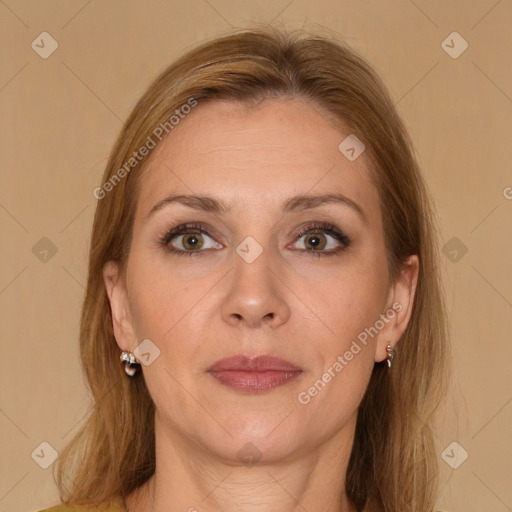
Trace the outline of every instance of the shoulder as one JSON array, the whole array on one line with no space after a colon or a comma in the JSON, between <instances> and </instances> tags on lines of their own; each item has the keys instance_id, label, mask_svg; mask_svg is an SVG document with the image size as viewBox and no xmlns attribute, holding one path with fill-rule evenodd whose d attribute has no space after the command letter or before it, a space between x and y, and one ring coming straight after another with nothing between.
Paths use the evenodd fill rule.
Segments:
<instances>
[{"instance_id":1,"label":"shoulder","mask_svg":"<svg viewBox=\"0 0 512 512\"><path fill-rule=\"evenodd\" d=\"M125 512L125 508L121 499L117 499L107 503L97 504L64 503L57 505L38 511L39 512Z\"/></svg>"}]
</instances>

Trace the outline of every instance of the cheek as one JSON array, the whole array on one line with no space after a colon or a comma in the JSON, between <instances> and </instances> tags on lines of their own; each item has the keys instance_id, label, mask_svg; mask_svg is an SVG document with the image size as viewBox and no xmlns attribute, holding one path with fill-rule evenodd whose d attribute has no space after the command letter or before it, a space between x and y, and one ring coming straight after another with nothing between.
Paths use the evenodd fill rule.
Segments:
<instances>
[{"instance_id":1,"label":"cheek","mask_svg":"<svg viewBox=\"0 0 512 512\"><path fill-rule=\"evenodd\" d=\"M311 375L306 381L299 399L301 404L307 403L305 411L313 417L320 428L330 428L334 424L340 426L345 424L358 408L367 386L375 363L376 337L370 329L379 318L386 288L386 284L380 273L375 271L375 267L365 267L363 272L356 271L339 274L326 281L322 293L316 293L316 307L321 314L322 322L328 329L323 330L328 334L315 336L315 348L318 364L313 365Z\"/></svg>"},{"instance_id":2,"label":"cheek","mask_svg":"<svg viewBox=\"0 0 512 512\"><path fill-rule=\"evenodd\" d=\"M347 265L338 271L332 272L321 280L321 286L312 294L311 285L307 284L308 290L304 289L302 293L314 302L314 307L331 331L335 338L344 341L357 335L361 330L374 324L379 317L385 300L387 287L387 274L374 261L366 263L361 259L351 265Z\"/></svg>"},{"instance_id":3,"label":"cheek","mask_svg":"<svg viewBox=\"0 0 512 512\"><path fill-rule=\"evenodd\" d=\"M218 276L205 276L194 279L183 279L183 273L176 270L169 260L162 262L161 258L142 252L133 251L129 265L130 277L129 298L135 330L139 341L147 337L154 342L162 353L171 353L172 360L177 364L181 357L190 358L194 356L193 352L200 346L205 333L209 332L207 321L213 293L209 292L218 280Z\"/></svg>"},{"instance_id":4,"label":"cheek","mask_svg":"<svg viewBox=\"0 0 512 512\"><path fill-rule=\"evenodd\" d=\"M137 335L150 338L156 343L161 342L164 334L186 314L186 299L188 295L187 290L179 286L172 274L163 272L150 257L135 248L131 251L128 267L129 276L128 287L130 306Z\"/></svg>"}]
</instances>

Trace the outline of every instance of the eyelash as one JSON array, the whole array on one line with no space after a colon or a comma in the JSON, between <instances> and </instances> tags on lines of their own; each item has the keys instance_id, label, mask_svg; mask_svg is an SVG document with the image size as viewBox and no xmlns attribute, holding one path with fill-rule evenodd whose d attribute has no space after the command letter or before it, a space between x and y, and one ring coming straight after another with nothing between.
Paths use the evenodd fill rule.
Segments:
<instances>
[{"instance_id":1,"label":"eyelash","mask_svg":"<svg viewBox=\"0 0 512 512\"><path fill-rule=\"evenodd\" d=\"M317 257L334 256L345 250L351 243L351 239L331 223L310 223L300 228L294 235L294 243L307 234L312 234L318 232L330 235L335 239L342 243L340 247L326 251L317 251L309 249L301 249L300 252L305 252L312 256ZM205 250L189 251L177 249L169 245L176 235L199 233L212 237L202 224L190 223L177 226L165 233L165 235L159 238L159 245L171 253L183 256L196 256L205 252Z\"/></svg>"}]
</instances>

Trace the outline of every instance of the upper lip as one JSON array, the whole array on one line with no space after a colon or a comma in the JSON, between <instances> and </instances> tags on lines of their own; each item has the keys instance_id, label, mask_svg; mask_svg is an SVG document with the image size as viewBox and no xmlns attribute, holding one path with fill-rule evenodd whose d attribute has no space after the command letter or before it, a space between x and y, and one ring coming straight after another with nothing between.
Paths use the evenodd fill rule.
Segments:
<instances>
[{"instance_id":1,"label":"upper lip","mask_svg":"<svg viewBox=\"0 0 512 512\"><path fill-rule=\"evenodd\" d=\"M207 371L209 372L230 371L263 372L268 371L275 371L292 372L302 371L302 369L287 361L276 357L264 355L254 357L250 357L243 355L236 355L216 361Z\"/></svg>"}]
</instances>

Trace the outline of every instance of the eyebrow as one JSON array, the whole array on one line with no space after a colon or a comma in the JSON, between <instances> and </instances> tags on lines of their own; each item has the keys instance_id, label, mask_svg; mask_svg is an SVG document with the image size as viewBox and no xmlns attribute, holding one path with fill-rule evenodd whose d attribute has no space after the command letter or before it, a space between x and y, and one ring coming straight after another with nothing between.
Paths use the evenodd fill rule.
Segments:
<instances>
[{"instance_id":1,"label":"eyebrow","mask_svg":"<svg viewBox=\"0 0 512 512\"><path fill-rule=\"evenodd\" d=\"M289 198L282 204L282 213L289 213L303 211L334 203L344 205L350 207L358 213L366 224L368 224L368 220L364 211L358 204L349 198L341 194L335 193L329 193L318 195L297 195ZM154 205L148 213L148 218L157 211L162 209L168 205L178 203L197 210L214 213L227 213L231 211L231 207L220 199L204 195L195 195L171 194Z\"/></svg>"}]
</instances>

